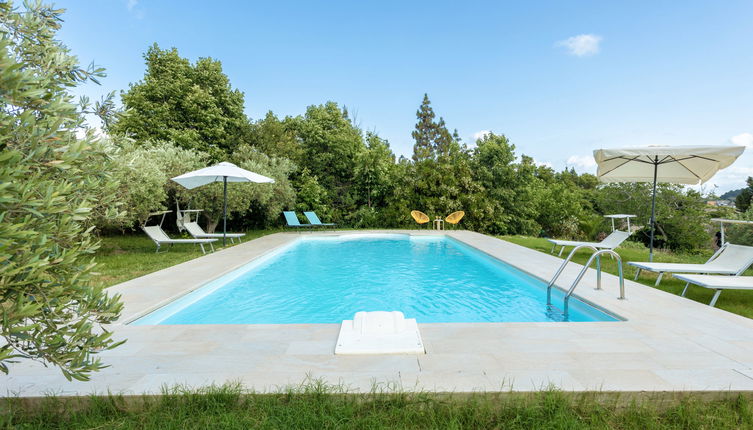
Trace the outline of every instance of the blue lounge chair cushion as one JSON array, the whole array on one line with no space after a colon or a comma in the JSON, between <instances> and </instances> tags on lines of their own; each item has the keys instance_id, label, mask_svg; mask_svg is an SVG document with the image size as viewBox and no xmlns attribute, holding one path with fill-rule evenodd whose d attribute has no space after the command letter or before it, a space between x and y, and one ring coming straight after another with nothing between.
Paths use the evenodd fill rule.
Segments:
<instances>
[{"instance_id":1,"label":"blue lounge chair cushion","mask_svg":"<svg viewBox=\"0 0 753 430\"><path fill-rule=\"evenodd\" d=\"M291 211L284 211L283 213L288 227L308 227L312 225L310 224L301 224L295 212Z\"/></svg>"},{"instance_id":2,"label":"blue lounge chair cushion","mask_svg":"<svg viewBox=\"0 0 753 430\"><path fill-rule=\"evenodd\" d=\"M304 212L304 214L311 224L311 225L318 226L333 226L337 224L333 223L322 223L316 214L312 211L307 211L309 212Z\"/></svg>"}]
</instances>

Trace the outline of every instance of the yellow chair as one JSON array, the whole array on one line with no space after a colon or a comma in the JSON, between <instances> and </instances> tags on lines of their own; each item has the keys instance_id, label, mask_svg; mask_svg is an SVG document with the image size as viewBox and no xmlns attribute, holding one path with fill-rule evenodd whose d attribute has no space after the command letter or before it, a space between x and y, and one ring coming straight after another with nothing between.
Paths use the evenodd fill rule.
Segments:
<instances>
[{"instance_id":1,"label":"yellow chair","mask_svg":"<svg viewBox=\"0 0 753 430\"><path fill-rule=\"evenodd\" d=\"M452 213L445 218L445 222L455 225L459 223L463 217L464 217L465 213L464 211L457 211Z\"/></svg>"},{"instance_id":2,"label":"yellow chair","mask_svg":"<svg viewBox=\"0 0 753 430\"><path fill-rule=\"evenodd\" d=\"M419 225L424 224L430 222L430 218L425 214L423 212L416 210L414 210L410 212L412 217Z\"/></svg>"}]
</instances>

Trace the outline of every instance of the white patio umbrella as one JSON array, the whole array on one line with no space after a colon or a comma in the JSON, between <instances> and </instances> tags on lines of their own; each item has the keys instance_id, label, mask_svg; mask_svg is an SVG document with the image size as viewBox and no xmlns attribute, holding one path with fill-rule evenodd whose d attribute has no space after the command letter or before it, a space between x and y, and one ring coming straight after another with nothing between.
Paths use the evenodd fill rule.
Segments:
<instances>
[{"instance_id":1,"label":"white patio umbrella","mask_svg":"<svg viewBox=\"0 0 753 430\"><path fill-rule=\"evenodd\" d=\"M215 182L223 182L223 247L226 243L227 187L227 182L234 182L274 183L273 179L241 168L229 162L221 162L219 164L189 172L171 179L188 189L193 189L203 185Z\"/></svg>"},{"instance_id":2,"label":"white patio umbrella","mask_svg":"<svg viewBox=\"0 0 753 430\"><path fill-rule=\"evenodd\" d=\"M632 147L594 150L594 157L598 166L597 177L603 182L653 182L651 218L650 254L649 261L653 260L653 247L655 224L656 187L658 182L695 185L701 184L707 181L718 171L731 165L744 151L745 146L729 145L717 145L715 146L662 146Z\"/></svg>"}]
</instances>

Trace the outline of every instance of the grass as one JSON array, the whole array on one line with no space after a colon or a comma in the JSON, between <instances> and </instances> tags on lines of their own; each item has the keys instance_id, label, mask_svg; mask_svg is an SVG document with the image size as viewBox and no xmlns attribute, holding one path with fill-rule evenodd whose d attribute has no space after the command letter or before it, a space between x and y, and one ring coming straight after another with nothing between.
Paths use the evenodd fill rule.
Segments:
<instances>
[{"instance_id":1,"label":"grass","mask_svg":"<svg viewBox=\"0 0 753 430\"><path fill-rule=\"evenodd\" d=\"M621 405L615 398L599 400L597 392L571 396L555 390L519 395L476 393L465 396L452 396L428 393L395 393L344 394L341 389L314 382L307 385L273 394L248 394L239 386L211 387L197 391L171 390L158 397L144 397L130 400L116 396L90 398L78 405L51 397L34 407L24 407L20 401L6 400L4 412L0 417L0 428L37 429L247 429L376 429L389 428L412 429L593 429L736 429L753 427L753 401L743 396L728 395L712 401L705 401L691 395L681 397L678 401L664 406L652 401L635 401Z\"/></svg>"},{"instance_id":2,"label":"grass","mask_svg":"<svg viewBox=\"0 0 753 430\"><path fill-rule=\"evenodd\" d=\"M730 394L711 400L691 394L679 395L679 401L664 404L646 400L628 402L598 393L567 394L553 389L518 395L483 393L451 396L439 393L392 393L347 394L343 389L315 381L273 394L251 394L238 385L189 390L175 388L153 397L135 397L106 396L70 400L48 397L35 405L11 398L0 400L0 428L39 429L155 429L340 428L375 429L379 428L494 429L634 429L726 429L753 428L753 401L750 397ZM144 235L104 237L96 258L99 263L97 280L105 285L112 285L201 256L200 250L192 245L177 245L165 253L155 255L153 243ZM753 295L742 291L726 291L721 296L717 307L748 317L753 317ZM711 253L680 254L658 251L654 261L703 263ZM616 250L625 261L648 261L648 250L641 245L628 242ZM547 253L552 249L546 239L517 236L503 236L505 240ZM681 282L666 275L659 289L678 294L685 285ZM692 286L688 298L707 304L713 292ZM617 263L609 258L603 258L604 271L617 274ZM656 275L643 273L638 281L653 287ZM276 231L250 231L243 240L251 240ZM588 259L589 253L583 250L573 259L582 265ZM631 279L636 269L626 265L624 274Z\"/></svg>"},{"instance_id":3,"label":"grass","mask_svg":"<svg viewBox=\"0 0 753 430\"><path fill-rule=\"evenodd\" d=\"M753 319L753 295L750 291L732 290L723 291L715 307ZM648 261L649 252L647 248L641 244L627 241L615 250L622 258L625 279L633 279L636 268L625 264L630 261ZM676 253L658 250L654 254L654 262L703 263L714 253L710 250L694 254L688 253ZM537 238L522 236L501 236L502 239L542 252L549 253L552 247L550 242L543 238ZM657 289L679 295L686 284L666 273ZM709 303L714 293L713 290L691 285L686 297L705 304ZM616 260L604 256L602 260L602 270L614 274L618 273ZM651 272L643 271L638 279L640 283L653 287L656 280L657 274ZM586 263L591 254L588 250L581 250L574 256L573 261L582 264ZM572 248L567 247L561 258L565 258ZM753 274L753 269L745 273L749 275ZM626 286L626 294L629 299L629 290ZM555 253L560 251L558 247Z\"/></svg>"},{"instance_id":4,"label":"grass","mask_svg":"<svg viewBox=\"0 0 753 430\"><path fill-rule=\"evenodd\" d=\"M172 246L162 246L163 251L167 248L167 252L155 253L156 245L145 235L130 235L102 236L102 245L94 257L99 264L96 269L95 282L99 282L105 286L110 286L199 257L203 255L198 245L188 244L179 244ZM255 230L247 232L243 239L244 242L273 233L280 230ZM215 251L222 248L221 240L214 242ZM232 246L228 241L228 246ZM209 247L205 246L209 252Z\"/></svg>"}]
</instances>

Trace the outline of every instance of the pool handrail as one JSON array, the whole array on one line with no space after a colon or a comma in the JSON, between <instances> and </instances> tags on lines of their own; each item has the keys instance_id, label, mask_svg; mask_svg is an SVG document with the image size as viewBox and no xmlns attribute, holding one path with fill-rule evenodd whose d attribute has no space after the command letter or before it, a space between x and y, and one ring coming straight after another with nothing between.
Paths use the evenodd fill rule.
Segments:
<instances>
[{"instance_id":1,"label":"pool handrail","mask_svg":"<svg viewBox=\"0 0 753 430\"><path fill-rule=\"evenodd\" d=\"M600 259L602 254L608 254L617 259L620 291L619 300L625 299L625 293L622 261L620 255L611 249L606 249L598 250L589 245L582 245L574 248L552 278L547 287L547 305L551 307L551 290L556 280L570 261L577 250L581 248L589 248L595 251L581 270L564 297L564 313L566 317L568 313L569 301L570 297L590 266L593 261L596 260L597 280L596 290L601 290L601 266Z\"/></svg>"},{"instance_id":2,"label":"pool handrail","mask_svg":"<svg viewBox=\"0 0 753 430\"><path fill-rule=\"evenodd\" d=\"M569 263L572 258L577 251L583 248L588 248L594 251L594 252L598 252L598 249L596 247L589 245L585 244L583 245L579 245L573 248L561 265L555 273L553 277L550 281L547 286L547 305L551 305L551 290L555 282L564 270L565 266Z\"/></svg>"}]
</instances>

